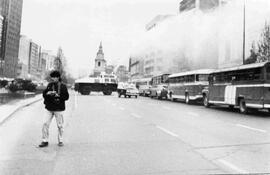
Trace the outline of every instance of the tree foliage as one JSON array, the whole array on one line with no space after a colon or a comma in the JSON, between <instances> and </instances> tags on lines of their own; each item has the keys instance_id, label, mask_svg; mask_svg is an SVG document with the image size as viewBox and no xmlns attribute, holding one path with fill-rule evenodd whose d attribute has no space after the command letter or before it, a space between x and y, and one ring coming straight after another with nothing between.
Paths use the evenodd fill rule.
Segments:
<instances>
[{"instance_id":1,"label":"tree foliage","mask_svg":"<svg viewBox=\"0 0 270 175\"><path fill-rule=\"evenodd\" d=\"M250 56L246 59L245 64L248 64L257 62L261 62L270 61L270 24L267 22L266 21L264 27L262 30L261 37L259 41L257 42L257 46L256 48L255 42L253 42L251 48L250 52Z\"/></svg>"}]
</instances>

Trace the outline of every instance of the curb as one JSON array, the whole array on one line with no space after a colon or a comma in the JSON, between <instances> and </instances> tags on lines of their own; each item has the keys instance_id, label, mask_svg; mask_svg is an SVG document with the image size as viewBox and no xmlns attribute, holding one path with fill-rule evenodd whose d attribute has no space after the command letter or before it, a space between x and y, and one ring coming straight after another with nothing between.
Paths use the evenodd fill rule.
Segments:
<instances>
[{"instance_id":1,"label":"curb","mask_svg":"<svg viewBox=\"0 0 270 175\"><path fill-rule=\"evenodd\" d=\"M37 99L33 101L31 101L25 104L23 104L17 107L9 114L5 117L4 118L1 122L0 120L0 126L1 126L7 121L17 112L23 108L27 106L29 106L41 100L42 100L42 98L38 98L40 99Z\"/></svg>"}]
</instances>

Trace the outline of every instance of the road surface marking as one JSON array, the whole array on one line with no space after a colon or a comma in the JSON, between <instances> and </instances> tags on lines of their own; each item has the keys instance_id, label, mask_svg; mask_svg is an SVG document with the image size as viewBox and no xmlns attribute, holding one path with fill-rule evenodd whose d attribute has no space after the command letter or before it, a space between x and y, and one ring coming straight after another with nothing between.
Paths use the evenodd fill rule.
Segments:
<instances>
[{"instance_id":1,"label":"road surface marking","mask_svg":"<svg viewBox=\"0 0 270 175\"><path fill-rule=\"evenodd\" d=\"M176 137L178 137L178 135L162 127L158 126L156 126L157 128L170 135Z\"/></svg>"},{"instance_id":2,"label":"road surface marking","mask_svg":"<svg viewBox=\"0 0 270 175\"><path fill-rule=\"evenodd\" d=\"M241 169L234 165L229 162L226 161L221 159L222 160L218 160L219 162L233 170L237 172L237 173L241 173L244 174L248 173L248 172L242 169Z\"/></svg>"},{"instance_id":3,"label":"road surface marking","mask_svg":"<svg viewBox=\"0 0 270 175\"><path fill-rule=\"evenodd\" d=\"M162 108L169 110L171 110L171 108L166 106L162 106Z\"/></svg>"},{"instance_id":4,"label":"road surface marking","mask_svg":"<svg viewBox=\"0 0 270 175\"><path fill-rule=\"evenodd\" d=\"M123 107L119 107L120 110L125 110L125 108Z\"/></svg>"},{"instance_id":5,"label":"road surface marking","mask_svg":"<svg viewBox=\"0 0 270 175\"><path fill-rule=\"evenodd\" d=\"M265 130L263 130L255 128L250 127L245 125L239 124L238 124L235 126L241 127L252 130L260 132L267 133L267 131Z\"/></svg>"},{"instance_id":6,"label":"road surface marking","mask_svg":"<svg viewBox=\"0 0 270 175\"><path fill-rule=\"evenodd\" d=\"M134 113L131 113L132 116L136 118L141 118L143 117L139 115Z\"/></svg>"},{"instance_id":7,"label":"road surface marking","mask_svg":"<svg viewBox=\"0 0 270 175\"><path fill-rule=\"evenodd\" d=\"M198 113L192 112L188 112L188 114L193 116L198 117L200 115Z\"/></svg>"}]
</instances>

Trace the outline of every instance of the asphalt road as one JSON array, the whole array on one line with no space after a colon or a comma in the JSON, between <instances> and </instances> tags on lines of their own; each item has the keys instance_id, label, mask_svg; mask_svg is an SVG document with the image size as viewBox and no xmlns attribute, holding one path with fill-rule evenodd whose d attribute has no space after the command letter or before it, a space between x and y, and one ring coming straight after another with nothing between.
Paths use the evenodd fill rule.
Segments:
<instances>
[{"instance_id":1,"label":"asphalt road","mask_svg":"<svg viewBox=\"0 0 270 175\"><path fill-rule=\"evenodd\" d=\"M38 102L21 110L0 127L0 175L13 174L42 175L81 174L106 175L169 175L192 174L257 173L270 173L270 117L264 113L245 115L239 114L236 109L232 111L222 107L208 108L198 105L187 105L183 103L158 100L144 97L134 98L118 98L116 94L107 97L97 93L86 96L77 95L71 91L71 97L67 104L67 110L65 114L65 124L64 147L57 147L57 131L54 119L50 129L50 143L48 148L38 148L37 146L41 140L41 128L43 120L44 108L42 102Z\"/></svg>"}]
</instances>

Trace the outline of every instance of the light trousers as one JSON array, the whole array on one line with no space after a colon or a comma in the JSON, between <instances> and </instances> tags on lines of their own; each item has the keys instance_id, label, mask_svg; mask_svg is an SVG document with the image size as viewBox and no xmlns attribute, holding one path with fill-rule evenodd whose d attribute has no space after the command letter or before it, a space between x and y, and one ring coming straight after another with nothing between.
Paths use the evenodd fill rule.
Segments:
<instances>
[{"instance_id":1,"label":"light trousers","mask_svg":"<svg viewBox=\"0 0 270 175\"><path fill-rule=\"evenodd\" d=\"M49 136L49 128L52 120L54 116L55 117L58 130L58 142L63 142L63 126L64 122L63 115L63 111L50 111L46 110L45 119L45 120L43 124L42 131L42 141L44 142L48 142Z\"/></svg>"}]
</instances>

